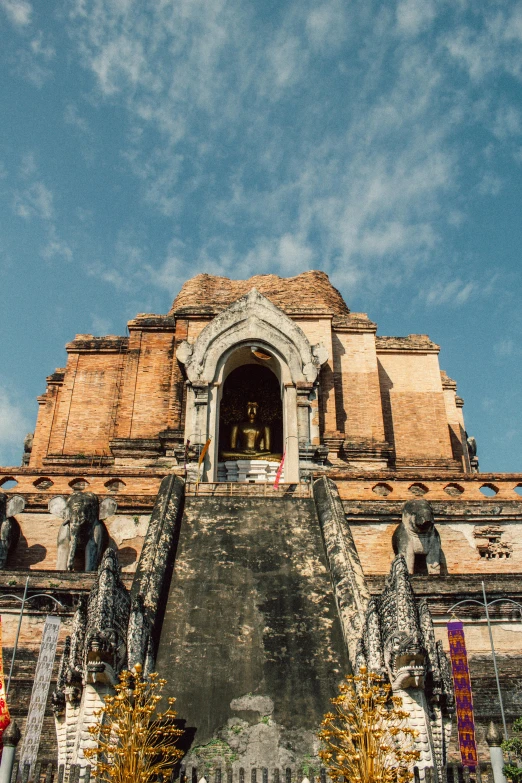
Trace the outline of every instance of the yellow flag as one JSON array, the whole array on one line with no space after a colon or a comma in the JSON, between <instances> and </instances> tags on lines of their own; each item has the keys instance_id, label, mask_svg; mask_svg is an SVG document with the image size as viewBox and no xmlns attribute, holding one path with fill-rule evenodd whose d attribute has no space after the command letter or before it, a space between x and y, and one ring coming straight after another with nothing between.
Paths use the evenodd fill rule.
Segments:
<instances>
[{"instance_id":1,"label":"yellow flag","mask_svg":"<svg viewBox=\"0 0 522 783\"><path fill-rule=\"evenodd\" d=\"M196 483L196 487L198 487L200 480L200 467L203 462L209 447L212 438L209 438L204 445L199 457L198 464L197 478Z\"/></svg>"},{"instance_id":2,"label":"yellow flag","mask_svg":"<svg viewBox=\"0 0 522 783\"><path fill-rule=\"evenodd\" d=\"M209 447L211 440L211 438L209 438L204 445L202 451L201 451L198 463L198 467L200 467L205 457Z\"/></svg>"}]
</instances>

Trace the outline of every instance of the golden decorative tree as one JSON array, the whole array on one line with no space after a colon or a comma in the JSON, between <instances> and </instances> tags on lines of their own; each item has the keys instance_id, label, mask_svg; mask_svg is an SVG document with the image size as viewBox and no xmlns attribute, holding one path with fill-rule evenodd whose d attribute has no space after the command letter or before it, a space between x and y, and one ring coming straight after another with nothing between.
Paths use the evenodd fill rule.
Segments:
<instances>
[{"instance_id":1,"label":"golden decorative tree","mask_svg":"<svg viewBox=\"0 0 522 783\"><path fill-rule=\"evenodd\" d=\"M123 671L115 688L115 695L105 697L104 709L96 713L97 723L88 728L95 741L95 746L85 750L86 757L95 760L94 776L106 783L151 783L158 780L160 776L169 777L173 767L183 754L176 744L183 731L176 726L175 721L177 713L173 710L174 698L168 698L169 709L161 713L157 709L166 681L155 672L144 678L141 666L137 665L132 672Z\"/></svg>"},{"instance_id":2,"label":"golden decorative tree","mask_svg":"<svg viewBox=\"0 0 522 783\"><path fill-rule=\"evenodd\" d=\"M339 695L332 700L336 713L327 713L324 717L319 737L327 746L318 753L334 783L342 783L344 779L350 783L406 783L413 778L413 764L421 756L413 746L417 732L406 725L408 713L401 709L403 700L391 694L391 688L377 675L362 668L357 676L347 676L341 685Z\"/></svg>"}]
</instances>

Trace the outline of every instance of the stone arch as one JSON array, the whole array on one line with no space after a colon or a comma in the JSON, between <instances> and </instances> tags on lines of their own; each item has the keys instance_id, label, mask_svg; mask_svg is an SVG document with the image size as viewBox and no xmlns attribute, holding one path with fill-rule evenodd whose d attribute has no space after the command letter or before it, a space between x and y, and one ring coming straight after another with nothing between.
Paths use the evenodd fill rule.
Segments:
<instances>
[{"instance_id":1,"label":"stone arch","mask_svg":"<svg viewBox=\"0 0 522 783\"><path fill-rule=\"evenodd\" d=\"M249 294L237 301L211 321L202 331L193 345L183 342L178 349L177 358L185 364L188 378L193 383L210 383L214 381L218 360L228 349L246 340L261 340L279 353L289 367L293 383L315 381L321 364L329 358L321 345L312 346L301 328L282 311L256 290L252 289Z\"/></svg>"},{"instance_id":2,"label":"stone arch","mask_svg":"<svg viewBox=\"0 0 522 783\"><path fill-rule=\"evenodd\" d=\"M204 477L211 482L217 479L217 431L221 390L231 358L238 350L260 347L273 357L282 391L285 447L287 454L285 465L285 481L294 482L299 481L299 444L308 442L310 437L306 416L309 410L302 405L298 416L298 393L306 398L313 388L321 365L329 358L326 349L321 345L312 346L299 326L254 288L248 294L237 301L211 321L203 330L192 345L185 341L177 348L177 358L185 365L188 382L187 408L185 437L193 443L204 443L209 437L214 440L206 458Z\"/></svg>"}]
</instances>

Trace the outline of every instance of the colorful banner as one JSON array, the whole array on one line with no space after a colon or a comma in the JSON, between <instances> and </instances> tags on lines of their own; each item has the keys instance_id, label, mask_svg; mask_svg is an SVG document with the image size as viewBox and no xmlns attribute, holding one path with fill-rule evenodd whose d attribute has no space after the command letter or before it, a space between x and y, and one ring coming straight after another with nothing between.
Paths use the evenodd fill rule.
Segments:
<instances>
[{"instance_id":1,"label":"colorful banner","mask_svg":"<svg viewBox=\"0 0 522 783\"><path fill-rule=\"evenodd\" d=\"M28 762L31 766L36 762L39 746L48 693L55 659L58 637L61 621L58 617L48 615L45 622L29 707L26 726L20 756L20 771L24 769L24 765Z\"/></svg>"},{"instance_id":2,"label":"colorful banner","mask_svg":"<svg viewBox=\"0 0 522 783\"><path fill-rule=\"evenodd\" d=\"M278 468L277 471L273 487L275 488L273 489L278 489L283 469L285 459L286 451L287 450L285 450L282 456L282 458Z\"/></svg>"},{"instance_id":3,"label":"colorful banner","mask_svg":"<svg viewBox=\"0 0 522 783\"><path fill-rule=\"evenodd\" d=\"M459 621L452 621L447 624L455 697L459 742L462 764L474 770L477 766L477 760L472 693L467 654L464 633L463 623Z\"/></svg>"},{"instance_id":4,"label":"colorful banner","mask_svg":"<svg viewBox=\"0 0 522 783\"><path fill-rule=\"evenodd\" d=\"M10 722L10 716L6 698L5 683L3 667L3 654L1 618L0 616L0 759L2 754L2 746L1 742L3 733L9 724Z\"/></svg>"}]
</instances>

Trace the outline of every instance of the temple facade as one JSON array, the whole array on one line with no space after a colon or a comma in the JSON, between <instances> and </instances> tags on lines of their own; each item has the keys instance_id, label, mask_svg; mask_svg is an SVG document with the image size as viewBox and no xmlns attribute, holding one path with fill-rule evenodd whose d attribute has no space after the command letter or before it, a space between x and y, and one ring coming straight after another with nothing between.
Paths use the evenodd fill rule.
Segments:
<instances>
[{"instance_id":1,"label":"temple facade","mask_svg":"<svg viewBox=\"0 0 522 783\"><path fill-rule=\"evenodd\" d=\"M143 465L176 469L186 464L185 445L190 442L189 458L193 458L210 438L201 478L212 483L228 476L220 466L220 452L227 452L231 419L246 414L247 396L255 394L261 418L275 430L274 453L285 454L284 481L293 483L327 463L349 471L407 470L471 472L460 400L455 383L439 368L439 348L425 335L378 337L376 324L363 313L352 313L323 272L308 272L286 280L268 274L241 282L202 274L185 283L167 315L141 314L128 323L129 337L79 335L67 346L68 362L47 379L47 391L38 400L40 407L29 467L97 465L129 467ZM245 411L236 410L242 398Z\"/></svg>"},{"instance_id":2,"label":"temple facade","mask_svg":"<svg viewBox=\"0 0 522 783\"><path fill-rule=\"evenodd\" d=\"M376 324L364 313L352 313L324 272L312 271L286 279L267 274L240 281L200 274L184 284L167 315L140 314L128 324L128 337L79 335L67 345L67 364L48 377L33 436L26 438L22 467L0 467L0 585L4 594L22 595L27 576L29 594L48 594L62 603L59 651L40 748L41 760L83 765L88 724L122 669L138 663L165 676L186 728L186 763L208 771L216 767L300 769L318 764L316 732L343 675L365 664L380 672L401 696L419 733L421 780L428 766L442 783L447 760L458 757L446 624L457 602L483 600L483 582L489 599L507 722L522 714L522 694L518 686L522 630L516 602L522 601L522 474L480 474L474 439L467 435L456 385L439 366L439 348L426 335L378 336ZM480 758L486 761L485 728L491 718L502 719L485 616L476 603L460 605L470 660ZM38 597L24 618L11 691L12 713L23 730L41 629L51 603ZM5 599L2 608L4 655L8 661L18 622L18 602Z\"/></svg>"}]
</instances>

